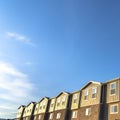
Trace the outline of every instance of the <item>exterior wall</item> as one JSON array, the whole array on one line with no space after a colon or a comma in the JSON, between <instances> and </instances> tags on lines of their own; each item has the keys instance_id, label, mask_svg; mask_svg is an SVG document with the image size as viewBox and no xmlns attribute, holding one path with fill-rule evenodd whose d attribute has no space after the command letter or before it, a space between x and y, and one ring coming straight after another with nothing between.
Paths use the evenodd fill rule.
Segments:
<instances>
[{"instance_id":1,"label":"exterior wall","mask_svg":"<svg viewBox=\"0 0 120 120\"><path fill-rule=\"evenodd\" d=\"M46 120L46 114L45 113L41 113L41 114L34 115L33 119L36 120ZM39 117L40 115L40 119Z\"/></svg>"},{"instance_id":2,"label":"exterior wall","mask_svg":"<svg viewBox=\"0 0 120 120\"><path fill-rule=\"evenodd\" d=\"M108 104L108 120L120 120L120 102L114 102L116 103L112 103ZM111 114L110 111L110 106L115 104L118 104L118 113L114 114Z\"/></svg>"},{"instance_id":3,"label":"exterior wall","mask_svg":"<svg viewBox=\"0 0 120 120\"><path fill-rule=\"evenodd\" d=\"M45 113L47 109L49 99L48 101L48 98L45 98L39 102L39 105L38 114L43 113Z\"/></svg>"},{"instance_id":4,"label":"exterior wall","mask_svg":"<svg viewBox=\"0 0 120 120\"><path fill-rule=\"evenodd\" d=\"M46 115L46 120L54 120L54 112L48 112ZM50 116L52 113L52 118L50 118Z\"/></svg>"},{"instance_id":5,"label":"exterior wall","mask_svg":"<svg viewBox=\"0 0 120 120\"><path fill-rule=\"evenodd\" d=\"M81 118L80 119L80 114L79 109L73 109L75 110L71 110L69 113L69 117L70 119L68 120L80 120ZM77 117L73 118L73 112L77 112Z\"/></svg>"},{"instance_id":6,"label":"exterior wall","mask_svg":"<svg viewBox=\"0 0 120 120\"><path fill-rule=\"evenodd\" d=\"M80 108L79 107L80 99L80 91L78 92L76 92L72 94L71 109L71 110L76 109ZM74 102L76 96L77 94L76 102Z\"/></svg>"},{"instance_id":7,"label":"exterior wall","mask_svg":"<svg viewBox=\"0 0 120 120\"><path fill-rule=\"evenodd\" d=\"M49 112L53 112L55 108L56 98L54 98L50 99L49 111L48 109Z\"/></svg>"},{"instance_id":8,"label":"exterior wall","mask_svg":"<svg viewBox=\"0 0 120 120\"><path fill-rule=\"evenodd\" d=\"M119 93L120 89L119 85L120 87L120 80L118 79L119 80L112 81L107 84L107 103L116 102L116 101L120 101L120 94ZM110 95L110 84L112 83L116 83L116 94L112 95Z\"/></svg>"},{"instance_id":9,"label":"exterior wall","mask_svg":"<svg viewBox=\"0 0 120 120\"><path fill-rule=\"evenodd\" d=\"M27 115L26 116L27 113L27 105L24 110L23 117L24 119Z\"/></svg>"},{"instance_id":10,"label":"exterior wall","mask_svg":"<svg viewBox=\"0 0 120 120\"><path fill-rule=\"evenodd\" d=\"M58 110L66 109L68 104L69 96L69 94L62 93L61 95L56 98L55 111ZM64 98L65 98L65 102L64 100L65 103L64 106L62 103ZM58 104L58 99L60 101L59 104L60 103L58 107L57 103Z\"/></svg>"},{"instance_id":11,"label":"exterior wall","mask_svg":"<svg viewBox=\"0 0 120 120\"><path fill-rule=\"evenodd\" d=\"M82 107L92 105L99 104L100 103L101 89L101 84L95 84L91 83L91 84L82 90L81 101L80 107ZM92 88L93 88L96 87L97 89L96 98L92 98ZM87 90L88 90L88 99L86 100L84 100L84 91Z\"/></svg>"},{"instance_id":12,"label":"exterior wall","mask_svg":"<svg viewBox=\"0 0 120 120\"><path fill-rule=\"evenodd\" d=\"M36 103L33 115L37 115L38 114L39 104L40 103Z\"/></svg>"},{"instance_id":13,"label":"exterior wall","mask_svg":"<svg viewBox=\"0 0 120 120\"><path fill-rule=\"evenodd\" d=\"M53 120L68 120L69 118L68 114L69 116L69 110L67 109L62 109L64 110L60 110L54 111ZM60 119L55 118L57 117L57 113L60 113L61 114Z\"/></svg>"},{"instance_id":14,"label":"exterior wall","mask_svg":"<svg viewBox=\"0 0 120 120\"><path fill-rule=\"evenodd\" d=\"M24 111L24 107L22 106L18 109L17 116L16 118L19 119L22 117Z\"/></svg>"},{"instance_id":15,"label":"exterior wall","mask_svg":"<svg viewBox=\"0 0 120 120\"><path fill-rule=\"evenodd\" d=\"M24 116L23 120L33 120L33 117L29 116L25 117Z\"/></svg>"},{"instance_id":16,"label":"exterior wall","mask_svg":"<svg viewBox=\"0 0 120 120\"><path fill-rule=\"evenodd\" d=\"M25 118L28 120L32 119L32 117L34 109L35 104L34 103L30 103L27 107L26 105L23 115L24 120ZM26 118L26 117L27 117L28 118Z\"/></svg>"},{"instance_id":17,"label":"exterior wall","mask_svg":"<svg viewBox=\"0 0 120 120\"><path fill-rule=\"evenodd\" d=\"M99 117L98 113L99 115L99 105L91 105L93 106L81 107L79 110L78 117L80 117L76 120L81 120L79 119L84 120L99 120L98 116ZM86 108L91 108L91 114L87 116L85 115L86 111Z\"/></svg>"}]
</instances>

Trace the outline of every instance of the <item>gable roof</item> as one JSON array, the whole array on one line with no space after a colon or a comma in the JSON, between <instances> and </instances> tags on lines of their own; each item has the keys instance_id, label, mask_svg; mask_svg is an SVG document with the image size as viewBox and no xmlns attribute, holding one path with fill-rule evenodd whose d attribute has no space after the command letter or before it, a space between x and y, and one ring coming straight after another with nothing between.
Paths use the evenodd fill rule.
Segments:
<instances>
[{"instance_id":1,"label":"gable roof","mask_svg":"<svg viewBox=\"0 0 120 120\"><path fill-rule=\"evenodd\" d=\"M45 100L45 98L49 100L49 97L46 97L46 96L42 98L38 103L40 103L44 98Z\"/></svg>"},{"instance_id":2,"label":"gable roof","mask_svg":"<svg viewBox=\"0 0 120 120\"><path fill-rule=\"evenodd\" d=\"M31 101L27 106L28 107L31 103L35 104L36 102Z\"/></svg>"},{"instance_id":3,"label":"gable roof","mask_svg":"<svg viewBox=\"0 0 120 120\"><path fill-rule=\"evenodd\" d=\"M89 81L85 86L80 89L82 90L84 89L91 84L96 84L101 85L102 83L101 82Z\"/></svg>"},{"instance_id":4,"label":"gable roof","mask_svg":"<svg viewBox=\"0 0 120 120\"><path fill-rule=\"evenodd\" d=\"M24 105L22 105L17 108L20 109L21 107L23 107L23 108L27 106Z\"/></svg>"},{"instance_id":5,"label":"gable roof","mask_svg":"<svg viewBox=\"0 0 120 120\"><path fill-rule=\"evenodd\" d=\"M119 80L120 80L120 77L116 78L109 80L108 81L103 84L106 84L112 82Z\"/></svg>"},{"instance_id":6,"label":"gable roof","mask_svg":"<svg viewBox=\"0 0 120 120\"><path fill-rule=\"evenodd\" d=\"M60 96L61 94L65 94L69 95L70 93L63 91L59 93L56 97L56 98Z\"/></svg>"}]
</instances>

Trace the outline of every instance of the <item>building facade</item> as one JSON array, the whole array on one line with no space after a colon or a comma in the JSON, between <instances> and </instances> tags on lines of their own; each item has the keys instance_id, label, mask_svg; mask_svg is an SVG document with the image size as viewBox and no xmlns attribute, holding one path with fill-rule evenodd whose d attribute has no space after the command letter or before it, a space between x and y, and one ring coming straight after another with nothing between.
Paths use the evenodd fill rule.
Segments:
<instances>
[{"instance_id":1,"label":"building facade","mask_svg":"<svg viewBox=\"0 0 120 120\"><path fill-rule=\"evenodd\" d=\"M61 120L65 120L69 119L69 115L68 117L69 112L70 102L69 104L70 94L67 92L61 92L56 98L56 102L54 112L53 111L54 116L53 119L55 120L59 120L57 119Z\"/></svg>"},{"instance_id":2,"label":"building facade","mask_svg":"<svg viewBox=\"0 0 120 120\"><path fill-rule=\"evenodd\" d=\"M49 104L47 116L47 120L54 120L54 118L55 114L54 114L56 102L56 97L53 98L52 97L49 101Z\"/></svg>"},{"instance_id":3,"label":"building facade","mask_svg":"<svg viewBox=\"0 0 120 120\"><path fill-rule=\"evenodd\" d=\"M24 110L22 119L25 120L33 120L33 115L35 104L35 102L30 102L25 108Z\"/></svg>"},{"instance_id":4,"label":"building facade","mask_svg":"<svg viewBox=\"0 0 120 120\"><path fill-rule=\"evenodd\" d=\"M108 120L120 120L120 78L116 78L118 79L111 80L106 83L107 85L107 97L108 111Z\"/></svg>"},{"instance_id":5,"label":"building facade","mask_svg":"<svg viewBox=\"0 0 120 120\"><path fill-rule=\"evenodd\" d=\"M111 80L104 83L97 82L91 81L88 83L78 91L72 93L64 92L59 93L58 95L53 98L44 97L38 102L37 103L31 102L26 106L21 105L18 109L18 114L17 112L16 120L120 120L120 78L116 78L116 79Z\"/></svg>"},{"instance_id":6,"label":"building facade","mask_svg":"<svg viewBox=\"0 0 120 120\"><path fill-rule=\"evenodd\" d=\"M36 102L35 109L33 115L34 116L34 120L46 120L47 118L47 112L48 108L49 98L47 97L42 98L37 104Z\"/></svg>"},{"instance_id":7,"label":"building facade","mask_svg":"<svg viewBox=\"0 0 120 120\"><path fill-rule=\"evenodd\" d=\"M75 91L77 92L71 93L71 102L70 100L71 103L69 117L70 115L70 120L79 120L80 118L79 110L80 108L80 99L81 91Z\"/></svg>"},{"instance_id":8,"label":"building facade","mask_svg":"<svg viewBox=\"0 0 120 120\"><path fill-rule=\"evenodd\" d=\"M22 120L22 118L24 111L25 107L26 106L22 105L18 108L17 117L16 115L16 120Z\"/></svg>"},{"instance_id":9,"label":"building facade","mask_svg":"<svg viewBox=\"0 0 120 120\"><path fill-rule=\"evenodd\" d=\"M100 109L102 106L101 100L101 96L102 84L98 82L90 82L82 88L81 93L81 99L79 112L80 118L82 118L84 120L101 120L102 115L101 111L102 112Z\"/></svg>"}]
</instances>

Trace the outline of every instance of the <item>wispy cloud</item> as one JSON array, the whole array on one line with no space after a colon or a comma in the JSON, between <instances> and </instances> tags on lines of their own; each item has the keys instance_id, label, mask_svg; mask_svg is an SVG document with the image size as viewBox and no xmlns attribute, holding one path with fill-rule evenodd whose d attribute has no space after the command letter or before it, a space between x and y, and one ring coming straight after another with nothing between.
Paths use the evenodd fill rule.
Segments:
<instances>
[{"instance_id":1,"label":"wispy cloud","mask_svg":"<svg viewBox=\"0 0 120 120\"><path fill-rule=\"evenodd\" d=\"M6 37L10 39L11 39L22 42L29 45L34 46L36 45L32 42L31 41L29 38L24 35L19 34L14 32L6 32Z\"/></svg>"},{"instance_id":2,"label":"wispy cloud","mask_svg":"<svg viewBox=\"0 0 120 120\"><path fill-rule=\"evenodd\" d=\"M28 65L32 65L32 62L29 62L29 61L24 64Z\"/></svg>"},{"instance_id":3,"label":"wispy cloud","mask_svg":"<svg viewBox=\"0 0 120 120\"><path fill-rule=\"evenodd\" d=\"M28 81L28 75L23 73L18 70L12 65L5 62L0 62L0 99L3 101L7 101L7 103L14 103L14 105L22 104L21 102L25 103L24 102L24 101L31 97L31 92L33 89L34 88L32 83ZM6 114L5 113L7 112L3 112L3 109L7 111L8 110L10 110L10 106L9 108L7 104L4 104L4 106L2 102L2 104L2 106L0 102L0 113ZM14 111L15 110L11 111L14 112Z\"/></svg>"}]
</instances>

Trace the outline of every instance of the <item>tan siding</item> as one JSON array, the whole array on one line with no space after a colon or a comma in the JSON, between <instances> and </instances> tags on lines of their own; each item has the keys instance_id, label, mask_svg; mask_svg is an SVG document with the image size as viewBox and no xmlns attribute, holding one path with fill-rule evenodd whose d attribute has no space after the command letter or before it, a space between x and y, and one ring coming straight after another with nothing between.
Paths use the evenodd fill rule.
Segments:
<instances>
[{"instance_id":1,"label":"tan siding","mask_svg":"<svg viewBox=\"0 0 120 120\"><path fill-rule=\"evenodd\" d=\"M81 107L86 106L98 104L100 103L100 99L101 89L101 85L100 84L96 84L92 83L84 89L82 90L81 103L80 105ZM96 87L97 89L96 98L92 98L92 88L93 88ZM84 100L84 91L87 90L88 90L88 99L86 100Z\"/></svg>"},{"instance_id":2,"label":"tan siding","mask_svg":"<svg viewBox=\"0 0 120 120\"><path fill-rule=\"evenodd\" d=\"M23 117L22 116L22 112L23 114L24 107L21 106L18 110L17 115L16 119L17 118Z\"/></svg>"},{"instance_id":3,"label":"tan siding","mask_svg":"<svg viewBox=\"0 0 120 120\"><path fill-rule=\"evenodd\" d=\"M57 110L66 109L67 107L68 99L69 95L67 94L63 94L65 93L61 94L58 98L57 96L56 101L55 110ZM63 99L65 96L65 103L66 104L62 105ZM59 106L57 105L58 101L59 98L60 102Z\"/></svg>"},{"instance_id":4,"label":"tan siding","mask_svg":"<svg viewBox=\"0 0 120 120\"><path fill-rule=\"evenodd\" d=\"M118 81L113 81L107 84L107 103L118 101L120 100L120 95L119 94L120 88L119 90L120 80L116 80ZM116 83L116 94L114 95L110 95L110 84L112 83Z\"/></svg>"},{"instance_id":5,"label":"tan siding","mask_svg":"<svg viewBox=\"0 0 120 120\"><path fill-rule=\"evenodd\" d=\"M39 102L39 105L38 114L43 113L45 113L47 109L48 101L47 97L46 99L45 97L43 100Z\"/></svg>"},{"instance_id":6,"label":"tan siding","mask_svg":"<svg viewBox=\"0 0 120 120\"><path fill-rule=\"evenodd\" d=\"M77 93L73 93L72 96L71 109L78 109L80 100L80 92L75 92ZM75 98L74 100L75 95L77 95L76 102L74 103Z\"/></svg>"},{"instance_id":7,"label":"tan siding","mask_svg":"<svg viewBox=\"0 0 120 120\"><path fill-rule=\"evenodd\" d=\"M26 105L23 115L23 117L26 117L27 110L27 106Z\"/></svg>"},{"instance_id":8,"label":"tan siding","mask_svg":"<svg viewBox=\"0 0 120 120\"><path fill-rule=\"evenodd\" d=\"M34 115L38 114L39 107L39 103L38 102L35 106Z\"/></svg>"},{"instance_id":9,"label":"tan siding","mask_svg":"<svg viewBox=\"0 0 120 120\"><path fill-rule=\"evenodd\" d=\"M50 100L49 112L53 112L55 107L56 99L57 98L54 98Z\"/></svg>"}]
</instances>

